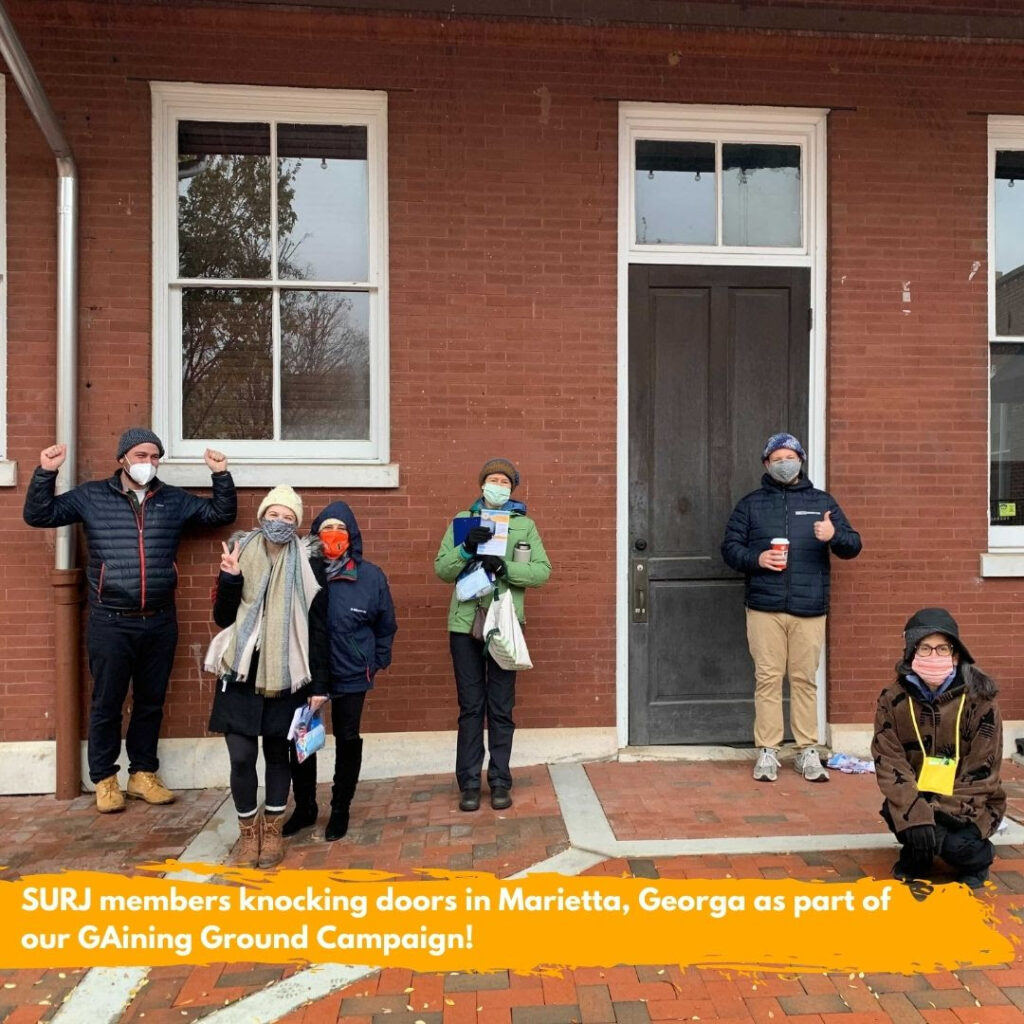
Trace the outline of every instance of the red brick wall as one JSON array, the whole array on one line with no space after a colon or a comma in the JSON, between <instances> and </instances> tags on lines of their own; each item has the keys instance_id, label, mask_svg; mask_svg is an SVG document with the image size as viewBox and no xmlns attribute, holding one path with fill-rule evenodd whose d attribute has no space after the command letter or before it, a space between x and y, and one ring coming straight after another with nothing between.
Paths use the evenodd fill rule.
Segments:
<instances>
[{"instance_id":1,"label":"red brick wall","mask_svg":"<svg viewBox=\"0 0 1024 1024\"><path fill-rule=\"evenodd\" d=\"M444 624L450 589L433 576L432 561L447 518L473 495L479 463L496 452L517 458L527 499L555 565L551 584L529 596L531 650L539 668L520 677L518 721L528 727L614 724L614 636L617 100L829 106L830 304L828 484L865 537L862 559L835 567L830 652L830 719L865 721L899 651L901 623L920 604L945 603L959 616L972 649L1003 683L1007 717L1024 717L1024 657L1015 644L1023 587L1019 581L978 579L987 523L986 121L977 111L1024 112L1024 48L621 29L612 30L254 10L220 10L19 0L11 13L70 138L82 173L81 479L107 474L119 430L148 419L150 399L150 81L154 79L388 90L389 98L392 456L402 467L398 491L305 492L308 509L342 496L354 506L364 529L367 555L388 571L401 615L395 660L367 707L367 731L452 728L456 710ZM0 493L6 571L0 601L0 739L50 737L47 723L24 714L52 700L51 534L21 524L24 484L53 431L54 175L52 159L8 79L9 456L20 461L21 485ZM211 630L208 595L223 531L182 545L181 639L164 734L202 735L213 682L197 666ZM468 354L484 339L504 356L494 365ZM262 491L242 494L240 524L251 522ZM910 281L910 311L901 302L904 281Z\"/></svg>"}]
</instances>

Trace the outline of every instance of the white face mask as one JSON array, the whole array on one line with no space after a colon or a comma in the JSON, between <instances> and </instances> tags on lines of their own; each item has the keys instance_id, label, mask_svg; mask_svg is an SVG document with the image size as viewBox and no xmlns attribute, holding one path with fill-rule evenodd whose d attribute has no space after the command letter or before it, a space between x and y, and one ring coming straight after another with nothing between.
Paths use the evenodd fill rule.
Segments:
<instances>
[{"instance_id":1,"label":"white face mask","mask_svg":"<svg viewBox=\"0 0 1024 1024\"><path fill-rule=\"evenodd\" d=\"M482 488L482 493L486 502L492 506L497 507L501 507L509 500L511 492L511 488L491 483L485 483Z\"/></svg>"},{"instance_id":2,"label":"white face mask","mask_svg":"<svg viewBox=\"0 0 1024 1024\"><path fill-rule=\"evenodd\" d=\"M141 487L145 487L152 480L156 474L156 467L149 461L140 463L133 463L127 469L128 474L134 482Z\"/></svg>"}]
</instances>

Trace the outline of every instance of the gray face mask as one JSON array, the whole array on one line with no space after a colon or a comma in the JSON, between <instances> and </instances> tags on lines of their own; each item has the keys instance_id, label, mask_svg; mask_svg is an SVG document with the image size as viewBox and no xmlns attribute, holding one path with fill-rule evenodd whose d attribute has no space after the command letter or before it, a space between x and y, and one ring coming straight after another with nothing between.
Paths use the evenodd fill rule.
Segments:
<instances>
[{"instance_id":1,"label":"gray face mask","mask_svg":"<svg viewBox=\"0 0 1024 1024\"><path fill-rule=\"evenodd\" d=\"M296 534L297 528L296 524L280 520L263 520L260 525L261 530L265 538L272 543L284 545L289 542Z\"/></svg>"},{"instance_id":2,"label":"gray face mask","mask_svg":"<svg viewBox=\"0 0 1024 1024\"><path fill-rule=\"evenodd\" d=\"M782 484L788 484L796 480L800 473L801 469L801 462L797 459L782 459L774 462L769 462L767 470L772 479Z\"/></svg>"}]
</instances>

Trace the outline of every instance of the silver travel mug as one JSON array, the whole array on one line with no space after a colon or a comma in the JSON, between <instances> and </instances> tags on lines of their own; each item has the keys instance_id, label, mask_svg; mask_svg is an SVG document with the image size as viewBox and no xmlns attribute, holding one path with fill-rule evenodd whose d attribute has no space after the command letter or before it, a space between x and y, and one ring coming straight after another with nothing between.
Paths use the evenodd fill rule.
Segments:
<instances>
[{"instance_id":1,"label":"silver travel mug","mask_svg":"<svg viewBox=\"0 0 1024 1024\"><path fill-rule=\"evenodd\" d=\"M515 544L513 551L513 562L530 562L532 551L530 543L520 541Z\"/></svg>"}]
</instances>

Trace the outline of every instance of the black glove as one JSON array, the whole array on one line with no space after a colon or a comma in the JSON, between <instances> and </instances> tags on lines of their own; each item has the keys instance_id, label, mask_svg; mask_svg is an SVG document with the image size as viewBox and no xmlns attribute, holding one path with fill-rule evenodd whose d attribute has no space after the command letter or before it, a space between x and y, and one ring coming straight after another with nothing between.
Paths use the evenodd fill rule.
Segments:
<instances>
[{"instance_id":1,"label":"black glove","mask_svg":"<svg viewBox=\"0 0 1024 1024\"><path fill-rule=\"evenodd\" d=\"M936 832L934 825L919 825L908 828L903 832L901 837L907 850L917 862L926 862L935 856L937 851Z\"/></svg>"},{"instance_id":2,"label":"black glove","mask_svg":"<svg viewBox=\"0 0 1024 1024\"><path fill-rule=\"evenodd\" d=\"M504 577L507 571L504 559L499 556L491 555L481 556L480 560L483 567L487 572L498 578Z\"/></svg>"},{"instance_id":3,"label":"black glove","mask_svg":"<svg viewBox=\"0 0 1024 1024\"><path fill-rule=\"evenodd\" d=\"M482 525L470 529L462 545L467 552L472 555L476 553L478 545L486 542L492 537L492 532L490 528Z\"/></svg>"}]
</instances>

